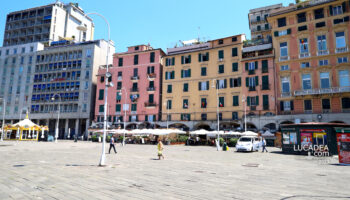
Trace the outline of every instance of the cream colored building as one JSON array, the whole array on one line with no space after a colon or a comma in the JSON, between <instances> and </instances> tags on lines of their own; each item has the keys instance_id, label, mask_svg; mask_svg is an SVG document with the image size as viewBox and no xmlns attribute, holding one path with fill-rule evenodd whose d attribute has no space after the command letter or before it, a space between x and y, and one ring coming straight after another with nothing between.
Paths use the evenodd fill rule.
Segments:
<instances>
[{"instance_id":1,"label":"cream colored building","mask_svg":"<svg viewBox=\"0 0 350 200\"><path fill-rule=\"evenodd\" d=\"M242 112L243 111L241 90L244 83L242 77L241 54L245 35L237 35L202 43L200 42L180 47L172 48L167 48L167 55L163 59L164 66L163 71L162 106L162 119L169 121L169 126L182 127L186 128L189 122L192 122L193 128L217 128L217 109L219 109L220 126L222 130L241 126Z\"/></svg>"}]
</instances>

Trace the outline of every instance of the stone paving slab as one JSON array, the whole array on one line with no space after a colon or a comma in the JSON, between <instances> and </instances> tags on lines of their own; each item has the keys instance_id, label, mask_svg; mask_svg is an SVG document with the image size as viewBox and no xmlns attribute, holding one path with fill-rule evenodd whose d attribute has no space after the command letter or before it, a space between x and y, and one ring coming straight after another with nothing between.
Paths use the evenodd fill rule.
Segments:
<instances>
[{"instance_id":1,"label":"stone paving slab","mask_svg":"<svg viewBox=\"0 0 350 200\"><path fill-rule=\"evenodd\" d=\"M156 160L157 149L155 145L127 145L123 147L117 145L117 154L107 154L107 167L97 167L102 146L100 143L63 141L57 143L35 142L0 142L0 199L122 199L281 199L291 200L300 199L350 199L350 167L337 165L337 158L318 158L303 156L281 154L280 150L276 148L268 148L271 153L237 153L232 147L229 152L216 151L215 147L197 146L165 146L164 154L165 160Z\"/></svg>"}]
</instances>

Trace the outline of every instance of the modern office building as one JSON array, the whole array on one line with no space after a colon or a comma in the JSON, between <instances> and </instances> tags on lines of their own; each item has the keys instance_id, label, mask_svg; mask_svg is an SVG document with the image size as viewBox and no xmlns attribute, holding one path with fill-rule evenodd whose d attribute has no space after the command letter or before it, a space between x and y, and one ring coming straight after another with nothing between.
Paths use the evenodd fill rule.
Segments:
<instances>
[{"instance_id":1,"label":"modern office building","mask_svg":"<svg viewBox=\"0 0 350 200\"><path fill-rule=\"evenodd\" d=\"M270 42L271 42L271 27L267 20L267 18L272 11L278 9L282 7L282 4L277 4L269 6L252 9L249 12L248 17L249 23L249 27L251 31L251 38L253 41L260 40L266 40Z\"/></svg>"},{"instance_id":2,"label":"modern office building","mask_svg":"<svg viewBox=\"0 0 350 200\"><path fill-rule=\"evenodd\" d=\"M323 1L307 1L300 3L287 6L270 13L268 20L272 27L273 37L273 46L275 50L276 76L277 85L276 87L278 100L278 113L286 123L295 122L307 122L311 121L332 122L343 122L350 123L349 113L350 111L350 87L349 46L349 18L350 8L349 1L341 0L327 0Z\"/></svg>"},{"instance_id":3,"label":"modern office building","mask_svg":"<svg viewBox=\"0 0 350 200\"><path fill-rule=\"evenodd\" d=\"M32 88L32 95L30 99L30 118L35 122L41 125L49 125L50 132L53 133L55 129L57 120L59 113L59 139L67 138L68 134L72 138L77 132L79 136L87 134L87 130L94 116L95 99L97 76L98 68L106 64L108 42L103 40L91 41L73 44L63 44L55 46L47 47L43 51L38 51L35 58L36 64L34 70L34 78ZM109 45L110 50L109 63L112 64L112 55L115 51L114 44Z\"/></svg>"},{"instance_id":4,"label":"modern office building","mask_svg":"<svg viewBox=\"0 0 350 200\"><path fill-rule=\"evenodd\" d=\"M156 122L161 120L161 107L162 103L161 99L162 85L162 57L166 54L160 49L154 49L149 45L139 45L129 47L127 52L118 53L114 54L113 61L113 67L109 68L109 71L113 76L108 80L115 85L108 90L108 122L113 123L113 125L123 127L124 119L127 123L127 128L153 127L158 126ZM105 79L106 68L100 68L98 73L97 94L96 98L95 119L98 122L103 122L104 116L104 105Z\"/></svg>"},{"instance_id":5,"label":"modern office building","mask_svg":"<svg viewBox=\"0 0 350 200\"><path fill-rule=\"evenodd\" d=\"M242 110L242 87L244 83L242 77L241 54L245 35L237 35L205 42L193 41L195 42L190 44L184 43L182 47L167 48L167 56L164 57L165 65L163 72L163 84L162 101L164 102L162 110L163 119L170 121L168 126L175 127L181 127L187 129L197 129L201 128L210 129L217 129L217 120L219 117L221 129L228 129L241 126Z\"/></svg>"},{"instance_id":6,"label":"modern office building","mask_svg":"<svg viewBox=\"0 0 350 200\"><path fill-rule=\"evenodd\" d=\"M18 122L19 119L25 119L26 111L30 111L30 100L32 91L33 75L34 72L36 59L35 60L36 52L44 49L44 45L40 43L26 43L28 44L17 45L5 47L0 47L0 74L1 78L0 89L0 95L1 101L0 106L1 120L4 113L5 123L13 123ZM3 101L5 101L5 113L4 110Z\"/></svg>"},{"instance_id":7,"label":"modern office building","mask_svg":"<svg viewBox=\"0 0 350 200\"><path fill-rule=\"evenodd\" d=\"M7 15L4 35L3 46L8 46L36 42L43 42L45 45L52 41L58 41L64 39L70 38L76 41L87 41L93 39L94 25L91 19L84 15L84 11L76 4L70 3L64 4L57 0L56 3L12 12ZM82 32L77 29L79 25L86 26L87 31Z\"/></svg>"}]
</instances>

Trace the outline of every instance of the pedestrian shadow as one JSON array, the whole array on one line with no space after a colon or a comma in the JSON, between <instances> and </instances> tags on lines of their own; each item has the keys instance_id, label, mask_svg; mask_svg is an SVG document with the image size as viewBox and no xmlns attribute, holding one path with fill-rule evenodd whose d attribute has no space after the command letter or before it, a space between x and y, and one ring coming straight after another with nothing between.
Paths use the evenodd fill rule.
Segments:
<instances>
[{"instance_id":1,"label":"pedestrian shadow","mask_svg":"<svg viewBox=\"0 0 350 200\"><path fill-rule=\"evenodd\" d=\"M156 158L152 158L149 160L157 160L158 161L160 159Z\"/></svg>"}]
</instances>

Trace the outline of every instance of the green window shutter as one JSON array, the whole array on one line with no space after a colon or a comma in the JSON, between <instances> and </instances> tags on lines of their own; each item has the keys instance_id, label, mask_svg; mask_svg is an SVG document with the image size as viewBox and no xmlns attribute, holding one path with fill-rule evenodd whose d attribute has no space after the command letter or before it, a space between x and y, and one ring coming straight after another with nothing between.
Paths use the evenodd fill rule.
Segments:
<instances>
[{"instance_id":1,"label":"green window shutter","mask_svg":"<svg viewBox=\"0 0 350 200\"><path fill-rule=\"evenodd\" d=\"M201 82L198 82L198 90L201 91Z\"/></svg>"},{"instance_id":2,"label":"green window shutter","mask_svg":"<svg viewBox=\"0 0 350 200\"><path fill-rule=\"evenodd\" d=\"M258 68L258 61L255 61L255 70L259 69Z\"/></svg>"},{"instance_id":3,"label":"green window shutter","mask_svg":"<svg viewBox=\"0 0 350 200\"><path fill-rule=\"evenodd\" d=\"M100 89L99 92L99 100L103 100L104 98L104 89Z\"/></svg>"},{"instance_id":4,"label":"green window shutter","mask_svg":"<svg viewBox=\"0 0 350 200\"><path fill-rule=\"evenodd\" d=\"M104 105L99 105L99 112L104 112Z\"/></svg>"},{"instance_id":5,"label":"green window shutter","mask_svg":"<svg viewBox=\"0 0 350 200\"><path fill-rule=\"evenodd\" d=\"M181 70L181 78L183 78L184 70Z\"/></svg>"},{"instance_id":6,"label":"green window shutter","mask_svg":"<svg viewBox=\"0 0 350 200\"><path fill-rule=\"evenodd\" d=\"M209 81L207 81L206 85L206 89L209 90Z\"/></svg>"},{"instance_id":7,"label":"green window shutter","mask_svg":"<svg viewBox=\"0 0 350 200\"><path fill-rule=\"evenodd\" d=\"M238 71L238 63L232 63L232 71L234 72Z\"/></svg>"},{"instance_id":8,"label":"green window shutter","mask_svg":"<svg viewBox=\"0 0 350 200\"><path fill-rule=\"evenodd\" d=\"M224 88L227 88L227 79L224 79Z\"/></svg>"},{"instance_id":9,"label":"green window shutter","mask_svg":"<svg viewBox=\"0 0 350 200\"><path fill-rule=\"evenodd\" d=\"M279 36L279 32L277 31L275 31L274 34L275 37L278 37Z\"/></svg>"},{"instance_id":10,"label":"green window shutter","mask_svg":"<svg viewBox=\"0 0 350 200\"><path fill-rule=\"evenodd\" d=\"M329 6L329 11L331 16L333 16L333 6Z\"/></svg>"},{"instance_id":11,"label":"green window shutter","mask_svg":"<svg viewBox=\"0 0 350 200\"><path fill-rule=\"evenodd\" d=\"M181 56L181 64L184 64L184 56Z\"/></svg>"},{"instance_id":12,"label":"green window shutter","mask_svg":"<svg viewBox=\"0 0 350 200\"><path fill-rule=\"evenodd\" d=\"M169 62L169 58L166 58L166 61L165 66L168 66Z\"/></svg>"},{"instance_id":13,"label":"green window shutter","mask_svg":"<svg viewBox=\"0 0 350 200\"><path fill-rule=\"evenodd\" d=\"M188 69L188 74L190 78L191 76L191 69Z\"/></svg>"},{"instance_id":14,"label":"green window shutter","mask_svg":"<svg viewBox=\"0 0 350 200\"><path fill-rule=\"evenodd\" d=\"M264 110L268 110L269 108L268 95L263 95L263 108Z\"/></svg>"},{"instance_id":15,"label":"green window shutter","mask_svg":"<svg viewBox=\"0 0 350 200\"><path fill-rule=\"evenodd\" d=\"M171 65L175 65L175 56L174 58L173 56Z\"/></svg>"},{"instance_id":16,"label":"green window shutter","mask_svg":"<svg viewBox=\"0 0 350 200\"><path fill-rule=\"evenodd\" d=\"M241 77L239 77L238 80L238 87L241 87Z\"/></svg>"},{"instance_id":17,"label":"green window shutter","mask_svg":"<svg viewBox=\"0 0 350 200\"><path fill-rule=\"evenodd\" d=\"M129 115L129 123L131 120L131 115Z\"/></svg>"},{"instance_id":18,"label":"green window shutter","mask_svg":"<svg viewBox=\"0 0 350 200\"><path fill-rule=\"evenodd\" d=\"M224 51L223 50L219 50L218 53L218 55L219 59L223 59L224 57Z\"/></svg>"},{"instance_id":19,"label":"green window shutter","mask_svg":"<svg viewBox=\"0 0 350 200\"><path fill-rule=\"evenodd\" d=\"M255 80L256 84L254 85L258 86L259 84L259 77L257 76L256 75Z\"/></svg>"},{"instance_id":20,"label":"green window shutter","mask_svg":"<svg viewBox=\"0 0 350 200\"><path fill-rule=\"evenodd\" d=\"M248 62L246 62L245 65L245 70L248 71Z\"/></svg>"},{"instance_id":21,"label":"green window shutter","mask_svg":"<svg viewBox=\"0 0 350 200\"><path fill-rule=\"evenodd\" d=\"M250 78L246 77L246 87L249 87L249 79Z\"/></svg>"},{"instance_id":22,"label":"green window shutter","mask_svg":"<svg viewBox=\"0 0 350 200\"><path fill-rule=\"evenodd\" d=\"M291 110L294 110L294 105L293 101L290 101L290 104Z\"/></svg>"},{"instance_id":23,"label":"green window shutter","mask_svg":"<svg viewBox=\"0 0 350 200\"><path fill-rule=\"evenodd\" d=\"M238 53L237 48L232 48L232 57L238 56Z\"/></svg>"},{"instance_id":24,"label":"green window shutter","mask_svg":"<svg viewBox=\"0 0 350 200\"><path fill-rule=\"evenodd\" d=\"M116 104L116 112L121 112L121 104Z\"/></svg>"},{"instance_id":25,"label":"green window shutter","mask_svg":"<svg viewBox=\"0 0 350 200\"><path fill-rule=\"evenodd\" d=\"M287 29L287 34L291 34L291 29L289 29L291 28Z\"/></svg>"},{"instance_id":26,"label":"green window shutter","mask_svg":"<svg viewBox=\"0 0 350 200\"><path fill-rule=\"evenodd\" d=\"M148 119L148 115L145 115L145 120L147 123Z\"/></svg>"},{"instance_id":27,"label":"green window shutter","mask_svg":"<svg viewBox=\"0 0 350 200\"><path fill-rule=\"evenodd\" d=\"M256 105L259 105L259 96L256 96Z\"/></svg>"},{"instance_id":28,"label":"green window shutter","mask_svg":"<svg viewBox=\"0 0 350 200\"><path fill-rule=\"evenodd\" d=\"M191 63L191 55L189 55L189 63Z\"/></svg>"},{"instance_id":29,"label":"green window shutter","mask_svg":"<svg viewBox=\"0 0 350 200\"><path fill-rule=\"evenodd\" d=\"M233 96L233 106L239 106L239 101L238 96Z\"/></svg>"},{"instance_id":30,"label":"green window shutter","mask_svg":"<svg viewBox=\"0 0 350 200\"><path fill-rule=\"evenodd\" d=\"M165 72L165 80L168 80L168 72Z\"/></svg>"},{"instance_id":31,"label":"green window shutter","mask_svg":"<svg viewBox=\"0 0 350 200\"><path fill-rule=\"evenodd\" d=\"M198 62L201 62L202 61L202 57L200 52L198 55Z\"/></svg>"},{"instance_id":32,"label":"green window shutter","mask_svg":"<svg viewBox=\"0 0 350 200\"><path fill-rule=\"evenodd\" d=\"M208 62L209 60L209 52L207 52L206 55Z\"/></svg>"},{"instance_id":33,"label":"green window shutter","mask_svg":"<svg viewBox=\"0 0 350 200\"><path fill-rule=\"evenodd\" d=\"M172 71L171 74L171 79L175 79L175 71Z\"/></svg>"},{"instance_id":34,"label":"green window shutter","mask_svg":"<svg viewBox=\"0 0 350 200\"><path fill-rule=\"evenodd\" d=\"M234 87L233 86L233 78L230 78L230 82L229 80L230 84L230 88Z\"/></svg>"},{"instance_id":35,"label":"green window shutter","mask_svg":"<svg viewBox=\"0 0 350 200\"><path fill-rule=\"evenodd\" d=\"M155 52L151 52L150 55L150 63L153 63L155 60Z\"/></svg>"},{"instance_id":36,"label":"green window shutter","mask_svg":"<svg viewBox=\"0 0 350 200\"><path fill-rule=\"evenodd\" d=\"M262 73L267 73L268 71L268 60L262 60Z\"/></svg>"},{"instance_id":37,"label":"green window shutter","mask_svg":"<svg viewBox=\"0 0 350 200\"><path fill-rule=\"evenodd\" d=\"M247 106L250 106L250 97L247 97Z\"/></svg>"},{"instance_id":38,"label":"green window shutter","mask_svg":"<svg viewBox=\"0 0 350 200\"><path fill-rule=\"evenodd\" d=\"M269 89L269 83L268 76L262 76L262 88L263 90L268 89Z\"/></svg>"}]
</instances>

